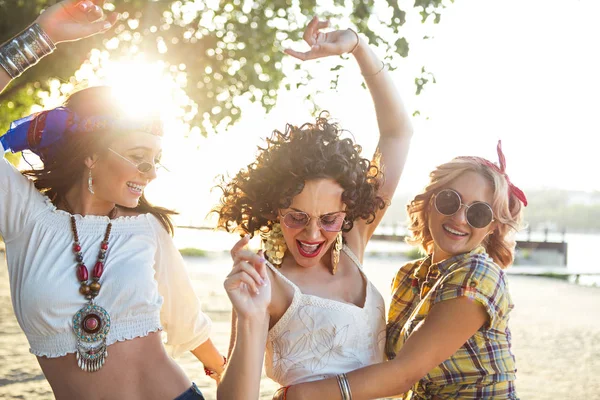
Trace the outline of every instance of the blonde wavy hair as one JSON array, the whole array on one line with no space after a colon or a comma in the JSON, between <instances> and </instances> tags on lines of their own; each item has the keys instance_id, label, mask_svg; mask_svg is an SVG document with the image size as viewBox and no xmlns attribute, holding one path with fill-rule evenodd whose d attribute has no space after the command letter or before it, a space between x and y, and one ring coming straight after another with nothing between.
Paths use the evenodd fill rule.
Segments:
<instances>
[{"instance_id":1,"label":"blonde wavy hair","mask_svg":"<svg viewBox=\"0 0 600 400\"><path fill-rule=\"evenodd\" d=\"M522 203L509 189L509 185L504 174L474 157L458 157L437 167L430 174L430 183L407 206L409 221L409 229L413 235L406 241L411 244L419 246L427 255L433 251L433 239L428 226L428 213L433 195L448 187L450 183L466 172L475 172L484 177L492 186L494 192L492 205L496 227L492 234L487 236L482 243L490 257L503 269L512 264L516 242L514 233L521 228L522 214Z\"/></svg>"}]
</instances>

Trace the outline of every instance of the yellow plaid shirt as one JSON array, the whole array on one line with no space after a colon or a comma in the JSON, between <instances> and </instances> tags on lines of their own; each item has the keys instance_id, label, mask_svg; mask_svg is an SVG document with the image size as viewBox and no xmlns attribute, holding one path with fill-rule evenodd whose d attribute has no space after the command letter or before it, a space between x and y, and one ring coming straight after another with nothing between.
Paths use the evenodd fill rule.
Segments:
<instances>
[{"instance_id":1,"label":"yellow plaid shirt","mask_svg":"<svg viewBox=\"0 0 600 400\"><path fill-rule=\"evenodd\" d=\"M404 395L403 399L430 399L434 398L449 399L517 399L514 383L516 373L515 358L511 351L511 335L508 325L509 314L513 307L504 271L489 258L484 249L480 247L471 252L456 256L431 266L430 257L406 264L399 270L392 284L392 300L388 316L386 354L392 360L416 327L426 318L431 308L439 302L460 297L468 297L484 305L490 320L447 360L432 370Z\"/></svg>"}]
</instances>

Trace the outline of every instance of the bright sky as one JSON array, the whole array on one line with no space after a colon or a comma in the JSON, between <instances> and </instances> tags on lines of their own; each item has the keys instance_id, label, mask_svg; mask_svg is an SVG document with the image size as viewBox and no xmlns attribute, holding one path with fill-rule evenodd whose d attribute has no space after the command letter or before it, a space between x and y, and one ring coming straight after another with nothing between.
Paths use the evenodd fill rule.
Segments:
<instances>
[{"instance_id":1,"label":"bright sky","mask_svg":"<svg viewBox=\"0 0 600 400\"><path fill-rule=\"evenodd\" d=\"M600 2L592 0L519 0L503 1L459 0L443 15L440 29L425 59L430 69L436 72L438 84L429 88L421 101L432 120L421 125L414 141L407 177L411 171L418 171L417 159L426 154L428 145L433 142L439 145L430 153L432 165L460 152L494 157L494 144L497 138L502 138L509 171L513 181L527 188L550 187L584 190L600 190L600 180L593 178L598 170L595 144L600 133L598 110L600 103L600 58L597 49L600 30L596 17L600 11Z\"/></svg>"},{"instance_id":2,"label":"bright sky","mask_svg":"<svg viewBox=\"0 0 600 400\"><path fill-rule=\"evenodd\" d=\"M502 138L509 174L513 182L525 189L549 187L577 190L600 190L600 180L593 178L597 170L595 142L600 133L597 109L600 104L600 59L598 53L600 2L592 0L457 0L444 11L433 39L411 47L410 59L393 74L410 110L419 109L422 115L414 120L415 135L399 191L413 193L426 184L428 173L433 167L458 155L480 155L496 161L496 142ZM185 139L175 133L165 138L163 160L172 172L162 175L149 189L149 197L156 202L182 211L190 223L198 223L218 200L218 192L208 195L216 174L233 173L253 160L256 147L274 129L284 129L286 122L297 124L314 120L301 92L280 94L277 107L267 116L259 106L244 107L242 121L228 132L201 139ZM318 96L318 105L327 110L347 129L351 131L367 157L371 156L377 142L377 125L368 92L360 87L361 79L356 67L349 61L337 90ZM438 84L428 86L422 95L415 97L413 81L422 64L435 74ZM326 70L307 89L327 89L331 73ZM126 81L122 69L119 78Z\"/></svg>"}]
</instances>

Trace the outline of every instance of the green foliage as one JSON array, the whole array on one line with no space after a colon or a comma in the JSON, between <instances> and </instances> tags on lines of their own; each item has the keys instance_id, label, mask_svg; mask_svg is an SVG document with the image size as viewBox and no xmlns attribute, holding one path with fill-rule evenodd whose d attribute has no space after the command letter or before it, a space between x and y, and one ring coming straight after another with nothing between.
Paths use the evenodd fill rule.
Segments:
<instances>
[{"instance_id":1,"label":"green foliage","mask_svg":"<svg viewBox=\"0 0 600 400\"><path fill-rule=\"evenodd\" d=\"M411 247L410 250L406 251L404 255L411 260L416 260L424 257L425 256L419 247Z\"/></svg>"},{"instance_id":2,"label":"green foliage","mask_svg":"<svg viewBox=\"0 0 600 400\"><path fill-rule=\"evenodd\" d=\"M201 249L193 248L184 248L179 250L182 256L197 257L205 257L207 256L207 252Z\"/></svg>"},{"instance_id":3,"label":"green foliage","mask_svg":"<svg viewBox=\"0 0 600 400\"><path fill-rule=\"evenodd\" d=\"M563 191L565 190L533 190L527 192L529 204L524 210L525 222L530 226L533 231L539 231L546 227L553 231L565 229L568 232L596 232L600 231L600 192L590 193Z\"/></svg>"},{"instance_id":4,"label":"green foliage","mask_svg":"<svg viewBox=\"0 0 600 400\"><path fill-rule=\"evenodd\" d=\"M190 123L206 135L207 127L228 126L240 118L240 108L235 99L244 95L254 102L259 102L268 112L275 104L279 87L303 86L310 81L308 72L289 83L282 70L283 43L290 40L299 41L309 17L316 14L328 16L334 21L349 21L374 44L383 47L392 65L396 58L408 56L410 46L402 31L408 10L401 8L396 0L362 0L350 1L334 0L326 6L318 5L316 0L293 1L289 0L259 0L251 2L239 0L225 0L210 2L187 0L171 1L115 0L104 5L108 10L115 9L122 13L122 19L111 33L68 44L62 44L54 54L43 61L44 68L33 68L14 82L0 97L0 132L4 131L9 121L27 114L28 108L39 100L35 95L38 90L48 90L48 78L55 77L64 82L74 82L72 75L86 58L91 48L104 49L109 41L111 57L131 57L143 53L146 61L163 60L169 64L171 73L185 71L187 76L183 87L188 96L197 102L184 111L194 116ZM57 2L52 0L0 0L0 42L9 38L33 21L42 9ZM444 5L441 0L415 0L414 8L421 14L423 21L438 22ZM416 79L418 93L434 77L423 69L422 76ZM374 11L376 6L389 8L383 20ZM337 86L337 76L332 79L332 89Z\"/></svg>"},{"instance_id":5,"label":"green foliage","mask_svg":"<svg viewBox=\"0 0 600 400\"><path fill-rule=\"evenodd\" d=\"M434 75L430 72L426 71L425 67L422 67L421 71L421 75L415 78L416 94L418 95L421 93L425 86L427 84L431 81L432 83L436 83L436 80Z\"/></svg>"}]
</instances>

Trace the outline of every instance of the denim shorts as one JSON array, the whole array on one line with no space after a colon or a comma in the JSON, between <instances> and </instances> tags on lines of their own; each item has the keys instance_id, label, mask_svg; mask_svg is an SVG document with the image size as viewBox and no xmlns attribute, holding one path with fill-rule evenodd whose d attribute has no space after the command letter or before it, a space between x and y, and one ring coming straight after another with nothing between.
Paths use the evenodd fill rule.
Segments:
<instances>
[{"instance_id":1,"label":"denim shorts","mask_svg":"<svg viewBox=\"0 0 600 400\"><path fill-rule=\"evenodd\" d=\"M192 383L192 387L191 387L183 393L174 399L175 400L205 400L200 390L195 383Z\"/></svg>"}]
</instances>

